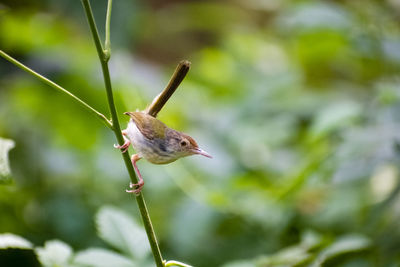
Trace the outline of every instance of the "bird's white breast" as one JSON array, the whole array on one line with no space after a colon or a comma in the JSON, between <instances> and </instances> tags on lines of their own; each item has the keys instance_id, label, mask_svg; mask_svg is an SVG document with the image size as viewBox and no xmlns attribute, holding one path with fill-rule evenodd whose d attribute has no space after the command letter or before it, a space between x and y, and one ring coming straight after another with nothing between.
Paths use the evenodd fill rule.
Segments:
<instances>
[{"instance_id":1,"label":"bird's white breast","mask_svg":"<svg viewBox=\"0 0 400 267\"><path fill-rule=\"evenodd\" d=\"M146 142L145 138L138 128L137 127L133 120L131 119L128 124L126 131L127 131L127 136L131 142L131 143L133 147L139 155L139 156L143 157L144 155L141 153L145 151L143 150L146 150Z\"/></svg>"},{"instance_id":2,"label":"bird's white breast","mask_svg":"<svg viewBox=\"0 0 400 267\"><path fill-rule=\"evenodd\" d=\"M131 119L128 124L127 129L126 127L127 136L136 152L139 156L155 164L163 164L171 162L177 159L170 154L164 151L159 151L157 146L157 142L154 140L150 140L145 137L140 131L133 120Z\"/></svg>"}]
</instances>

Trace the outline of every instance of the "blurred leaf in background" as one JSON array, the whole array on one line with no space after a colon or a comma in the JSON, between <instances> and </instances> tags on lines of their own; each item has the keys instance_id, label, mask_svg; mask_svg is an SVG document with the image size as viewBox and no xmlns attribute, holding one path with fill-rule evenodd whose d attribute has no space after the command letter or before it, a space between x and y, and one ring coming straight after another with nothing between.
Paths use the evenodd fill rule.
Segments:
<instances>
[{"instance_id":1,"label":"blurred leaf in background","mask_svg":"<svg viewBox=\"0 0 400 267\"><path fill-rule=\"evenodd\" d=\"M122 125L127 122L124 111L142 109L163 89L176 64L182 59L189 59L193 65L188 76L158 117L170 126L191 134L214 158L210 160L199 157L186 158L165 166L156 166L143 161L138 163L146 183L144 190L164 258L175 259L196 266L395 266L399 264L400 231L398 225L400 217L400 76L400 5L397 0L291 1L270 1L244 0L217 2L136 0L132 1L114 1L111 32L112 54L110 65L116 102ZM119 154L112 146L116 141L103 125L69 100L5 61L0 59L0 136L15 141L16 147L8 153L14 184L0 186L0 232L14 233L45 249L54 240L62 240L82 264L99 264L94 259L104 257L104 261L131 265L133 255L143 261L137 266L151 266L145 242L130 238L133 243L126 247L119 230L133 228L127 236L136 236L138 213L130 195L123 193L129 181ZM0 48L70 90L108 116L104 87L91 36L79 1L4 1L0 5ZM106 0L91 2L98 25L103 32ZM116 232L106 230L115 219L123 225ZM96 225L105 231L96 235ZM133 221L125 213L135 216Z\"/></svg>"},{"instance_id":2,"label":"blurred leaf in background","mask_svg":"<svg viewBox=\"0 0 400 267\"><path fill-rule=\"evenodd\" d=\"M145 232L125 213L113 207L108 206L102 208L97 214L97 221L98 235L113 247L119 250L122 254L108 249L95 247L83 250L75 253L69 245L59 240L54 240L46 241L43 247L34 247L30 242L19 236L7 233L0 235L0 262L6 266L39 266L39 261L42 266L49 267L68 267L91 266L95 267L102 266L130 267L135 266L151 266L148 260L150 250L149 246L145 243ZM29 263L27 256L31 254L33 257Z\"/></svg>"},{"instance_id":3,"label":"blurred leaf in background","mask_svg":"<svg viewBox=\"0 0 400 267\"><path fill-rule=\"evenodd\" d=\"M15 145L15 143L11 140L5 139L0 137L0 183L7 183L11 181L11 170L10 170L8 154L10 149L12 149Z\"/></svg>"}]
</instances>

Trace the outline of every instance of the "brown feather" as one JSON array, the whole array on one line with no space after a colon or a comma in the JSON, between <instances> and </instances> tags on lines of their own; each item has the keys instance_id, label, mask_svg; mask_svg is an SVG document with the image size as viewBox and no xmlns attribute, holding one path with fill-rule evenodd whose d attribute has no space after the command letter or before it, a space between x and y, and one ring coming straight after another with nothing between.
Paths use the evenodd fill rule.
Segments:
<instances>
[{"instance_id":1,"label":"brown feather","mask_svg":"<svg viewBox=\"0 0 400 267\"><path fill-rule=\"evenodd\" d=\"M157 119L143 112L126 112L123 114L129 115L135 123L140 132L148 139L153 139L157 138L161 139L165 138L165 133L168 128L166 125Z\"/></svg>"},{"instance_id":2,"label":"brown feather","mask_svg":"<svg viewBox=\"0 0 400 267\"><path fill-rule=\"evenodd\" d=\"M198 145L195 140L191 137L183 133L181 133L190 143L193 148L198 148Z\"/></svg>"}]
</instances>

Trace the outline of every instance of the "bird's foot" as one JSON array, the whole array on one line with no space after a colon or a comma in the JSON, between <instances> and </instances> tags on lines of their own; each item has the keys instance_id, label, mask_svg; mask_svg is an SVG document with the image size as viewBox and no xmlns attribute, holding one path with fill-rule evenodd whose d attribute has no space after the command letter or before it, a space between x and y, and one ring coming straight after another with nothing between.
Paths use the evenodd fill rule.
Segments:
<instances>
[{"instance_id":1,"label":"bird's foot","mask_svg":"<svg viewBox=\"0 0 400 267\"><path fill-rule=\"evenodd\" d=\"M130 188L132 189L127 189L126 192L129 193L134 193L135 195L139 195L144 185L144 181L142 178L138 183L134 184L135 183L130 182L129 188Z\"/></svg>"},{"instance_id":2,"label":"bird's foot","mask_svg":"<svg viewBox=\"0 0 400 267\"><path fill-rule=\"evenodd\" d=\"M120 145L114 144L114 148L120 149L122 153L124 153L128 150L130 145L130 141L128 140L127 139L123 145Z\"/></svg>"},{"instance_id":3,"label":"bird's foot","mask_svg":"<svg viewBox=\"0 0 400 267\"><path fill-rule=\"evenodd\" d=\"M128 131L124 130L123 129L122 134L124 140L124 144L122 145L114 144L114 148L120 149L122 153L123 153L127 152L131 143L130 140L125 136L127 136L127 132Z\"/></svg>"}]
</instances>

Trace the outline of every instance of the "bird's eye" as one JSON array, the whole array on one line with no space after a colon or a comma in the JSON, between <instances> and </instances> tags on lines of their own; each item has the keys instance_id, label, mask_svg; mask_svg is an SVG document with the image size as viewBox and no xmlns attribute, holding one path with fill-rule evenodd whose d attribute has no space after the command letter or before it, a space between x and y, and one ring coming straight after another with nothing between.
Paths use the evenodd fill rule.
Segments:
<instances>
[{"instance_id":1,"label":"bird's eye","mask_svg":"<svg viewBox=\"0 0 400 267\"><path fill-rule=\"evenodd\" d=\"M180 142L180 144L183 148L184 147L188 145L187 141L184 140Z\"/></svg>"}]
</instances>

